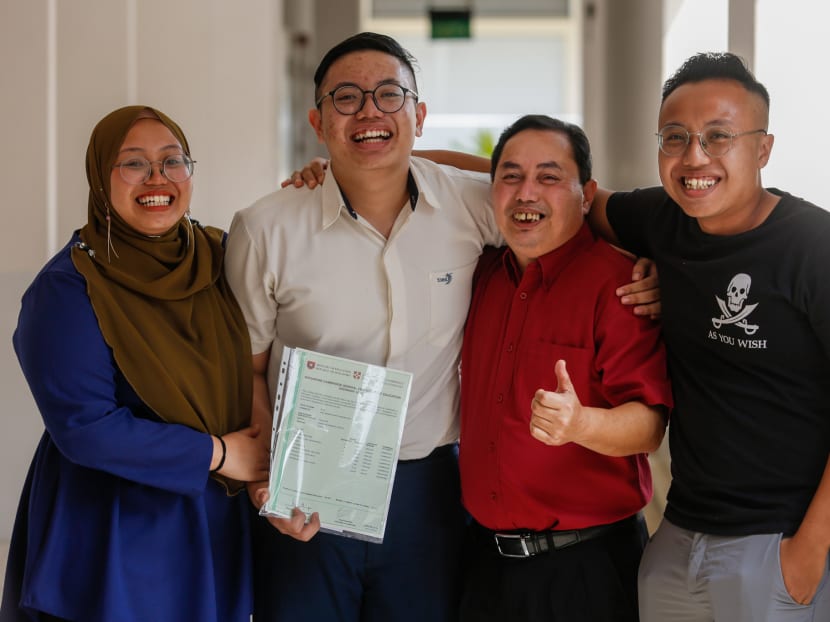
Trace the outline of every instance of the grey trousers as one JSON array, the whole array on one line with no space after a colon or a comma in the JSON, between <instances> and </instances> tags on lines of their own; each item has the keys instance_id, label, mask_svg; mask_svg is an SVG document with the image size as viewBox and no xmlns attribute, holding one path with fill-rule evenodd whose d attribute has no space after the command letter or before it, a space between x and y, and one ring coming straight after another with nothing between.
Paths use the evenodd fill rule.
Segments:
<instances>
[{"instance_id":1,"label":"grey trousers","mask_svg":"<svg viewBox=\"0 0 830 622\"><path fill-rule=\"evenodd\" d=\"M739 537L714 536L682 529L664 519L646 547L640 566L638 579L640 622L830 622L830 588L827 583L830 572L830 557L815 597L810 605L800 605L791 598L785 588L780 567L779 552L781 534L768 534Z\"/></svg>"}]
</instances>

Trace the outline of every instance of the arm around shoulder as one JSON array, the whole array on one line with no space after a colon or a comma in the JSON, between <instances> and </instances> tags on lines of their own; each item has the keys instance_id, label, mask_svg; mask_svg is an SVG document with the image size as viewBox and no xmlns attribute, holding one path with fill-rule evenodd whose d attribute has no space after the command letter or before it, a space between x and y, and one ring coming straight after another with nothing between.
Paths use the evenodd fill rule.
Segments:
<instances>
[{"instance_id":1,"label":"arm around shoulder","mask_svg":"<svg viewBox=\"0 0 830 622\"><path fill-rule=\"evenodd\" d=\"M595 233L607 241L613 244L618 244L619 240L608 219L607 212L607 205L612 192L606 189L598 187L593 199L590 209L587 215L588 224Z\"/></svg>"},{"instance_id":2,"label":"arm around shoulder","mask_svg":"<svg viewBox=\"0 0 830 622\"><path fill-rule=\"evenodd\" d=\"M490 173L490 159L462 152L447 150L414 150L411 155L423 158L439 164L449 165L464 170Z\"/></svg>"}]
</instances>

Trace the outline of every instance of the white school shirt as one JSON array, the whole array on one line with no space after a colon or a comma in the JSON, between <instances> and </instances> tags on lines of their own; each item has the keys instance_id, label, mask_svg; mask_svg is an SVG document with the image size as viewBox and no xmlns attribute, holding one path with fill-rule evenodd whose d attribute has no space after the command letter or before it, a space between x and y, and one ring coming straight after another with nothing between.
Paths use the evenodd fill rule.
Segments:
<instances>
[{"instance_id":1,"label":"white school shirt","mask_svg":"<svg viewBox=\"0 0 830 622\"><path fill-rule=\"evenodd\" d=\"M415 210L408 203L400 213L387 240L364 219L349 212L331 172L324 184L313 189L284 188L263 198L235 215L230 229L225 260L226 275L247 320L254 355L271 349L267 379L273 405L282 346L299 347L411 372L413 380L399 459L423 458L435 448L458 440L459 362L463 330L471 294L471 278L484 245L502 245L490 202L490 182L487 175L460 170L413 157L409 167L419 192Z\"/></svg>"}]
</instances>

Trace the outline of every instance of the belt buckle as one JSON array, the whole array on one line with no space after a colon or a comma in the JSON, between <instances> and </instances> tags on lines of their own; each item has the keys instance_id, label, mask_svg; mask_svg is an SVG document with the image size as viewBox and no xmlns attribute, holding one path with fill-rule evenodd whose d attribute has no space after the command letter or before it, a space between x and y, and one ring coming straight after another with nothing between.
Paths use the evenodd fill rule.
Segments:
<instances>
[{"instance_id":1,"label":"belt buckle","mask_svg":"<svg viewBox=\"0 0 830 622\"><path fill-rule=\"evenodd\" d=\"M499 554L504 557L513 558L526 558L531 556L531 554L527 547L527 542L524 534L494 534L494 537ZM507 553L502 550L500 543L500 538L515 540L520 542L523 554L519 554Z\"/></svg>"}]
</instances>

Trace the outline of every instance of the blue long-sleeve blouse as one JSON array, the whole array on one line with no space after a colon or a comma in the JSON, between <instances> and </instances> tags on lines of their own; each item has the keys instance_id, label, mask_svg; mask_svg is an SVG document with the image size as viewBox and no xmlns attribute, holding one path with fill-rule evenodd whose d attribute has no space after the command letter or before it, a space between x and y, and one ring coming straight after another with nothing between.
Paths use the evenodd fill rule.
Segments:
<instances>
[{"instance_id":1,"label":"blue long-sleeve blouse","mask_svg":"<svg viewBox=\"0 0 830 622\"><path fill-rule=\"evenodd\" d=\"M136 622L248 622L251 609L251 579L247 495L227 496L223 487L208 477L213 445L209 435L182 425L165 423L144 405L119 370L99 328L86 289L85 281L71 262L70 249L77 236L43 268L24 295L13 346L46 427L26 479L12 537L0 620L38 620L34 612L45 612L68 620Z\"/></svg>"}]
</instances>

